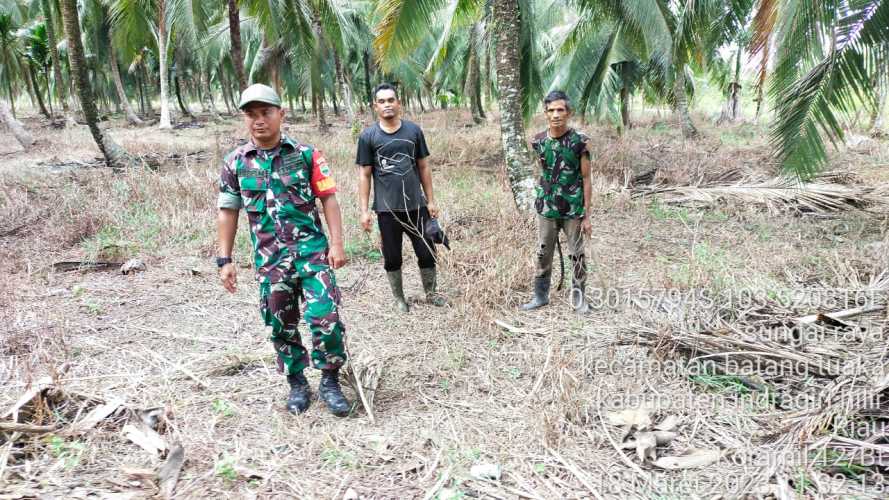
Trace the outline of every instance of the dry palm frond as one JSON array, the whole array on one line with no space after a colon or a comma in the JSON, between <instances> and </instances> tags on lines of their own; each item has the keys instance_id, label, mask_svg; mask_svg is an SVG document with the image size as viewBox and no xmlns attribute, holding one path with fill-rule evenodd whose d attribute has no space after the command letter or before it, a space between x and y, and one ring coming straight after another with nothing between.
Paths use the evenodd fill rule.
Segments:
<instances>
[{"instance_id":1,"label":"dry palm frond","mask_svg":"<svg viewBox=\"0 0 889 500\"><path fill-rule=\"evenodd\" d=\"M732 200L759 205L765 205L768 209L791 208L808 212L817 212L851 210L868 210L885 211L889 210L889 193L886 188L845 185L833 182L819 182L803 183L794 178L781 177L764 181L744 181L730 184L716 183L706 185L665 187L642 187L633 190L633 197L655 195L661 198L664 203L686 205L713 205L725 200ZM826 180L841 180L833 175Z\"/></svg>"},{"instance_id":2,"label":"dry palm frond","mask_svg":"<svg viewBox=\"0 0 889 500\"><path fill-rule=\"evenodd\" d=\"M386 360L368 355L362 355L350 360L344 375L344 381L357 393L362 404L365 409L372 424L376 422L373 410L374 398L379 387L385 361Z\"/></svg>"},{"instance_id":3,"label":"dry palm frond","mask_svg":"<svg viewBox=\"0 0 889 500\"><path fill-rule=\"evenodd\" d=\"M793 420L784 435L786 439L793 439L805 442L832 429L842 429L855 420L861 418L884 416L889 410L886 403L886 392L889 388L889 375L880 375L865 381L859 373L840 377L834 382L826 386L819 396L820 407L809 411ZM872 367L879 368L879 362Z\"/></svg>"}]
</instances>

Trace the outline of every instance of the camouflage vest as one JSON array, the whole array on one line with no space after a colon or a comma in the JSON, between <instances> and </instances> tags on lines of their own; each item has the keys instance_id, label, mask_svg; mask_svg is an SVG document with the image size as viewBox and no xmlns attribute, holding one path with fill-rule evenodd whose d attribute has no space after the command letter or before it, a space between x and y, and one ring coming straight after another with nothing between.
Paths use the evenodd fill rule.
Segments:
<instances>
[{"instance_id":1,"label":"camouflage vest","mask_svg":"<svg viewBox=\"0 0 889 500\"><path fill-rule=\"evenodd\" d=\"M536 192L537 196L535 207L538 213L546 218L565 219L581 218L584 214L583 178L581 171L581 158L585 155L589 155L586 145L588 138L585 134L580 133L570 128L564 135L558 138L550 138L547 131L537 134L532 141L532 146L538 157L541 170L541 176Z\"/></svg>"}]
</instances>

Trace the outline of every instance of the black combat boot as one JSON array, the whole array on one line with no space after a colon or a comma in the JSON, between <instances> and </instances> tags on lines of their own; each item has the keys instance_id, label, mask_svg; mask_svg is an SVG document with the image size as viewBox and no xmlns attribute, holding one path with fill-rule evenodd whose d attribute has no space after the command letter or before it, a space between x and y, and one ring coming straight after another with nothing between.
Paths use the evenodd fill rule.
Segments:
<instances>
[{"instance_id":1,"label":"black combat boot","mask_svg":"<svg viewBox=\"0 0 889 500\"><path fill-rule=\"evenodd\" d=\"M319 387L319 396L326 404L331 413L339 417L348 416L351 406L343 394L340 386L338 370L322 370L322 375Z\"/></svg>"},{"instance_id":2,"label":"black combat boot","mask_svg":"<svg viewBox=\"0 0 889 500\"><path fill-rule=\"evenodd\" d=\"M291 388L286 405L289 412L293 414L300 414L306 411L310 404L310 398L311 394L308 382L304 374L301 372L297 374L288 375L287 378Z\"/></svg>"}]
</instances>

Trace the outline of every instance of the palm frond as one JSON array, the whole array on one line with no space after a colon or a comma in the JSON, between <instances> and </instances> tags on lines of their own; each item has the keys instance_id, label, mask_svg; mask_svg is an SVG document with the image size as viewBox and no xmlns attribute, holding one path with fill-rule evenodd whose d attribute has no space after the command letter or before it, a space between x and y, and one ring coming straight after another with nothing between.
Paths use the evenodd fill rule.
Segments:
<instances>
[{"instance_id":1,"label":"palm frond","mask_svg":"<svg viewBox=\"0 0 889 500\"><path fill-rule=\"evenodd\" d=\"M885 187L876 187L840 184L832 181L835 177L827 176L823 180L815 179L811 182L802 182L795 176L783 176L772 179L757 181L744 180L735 182L718 182L693 186L641 186L633 189L633 197L644 197L656 196L662 203L689 206L714 206L730 201L753 205L759 205L771 210L780 209L793 209L808 212L822 212L856 210L866 210L884 213L889 212L889 190Z\"/></svg>"},{"instance_id":2,"label":"palm frond","mask_svg":"<svg viewBox=\"0 0 889 500\"><path fill-rule=\"evenodd\" d=\"M419 27L428 27L433 19L436 12L444 6L446 0L383 0L377 4L376 14L380 17L374 29L376 35L373 44L378 62L386 68L410 51L422 36L424 29Z\"/></svg>"},{"instance_id":3,"label":"palm frond","mask_svg":"<svg viewBox=\"0 0 889 500\"><path fill-rule=\"evenodd\" d=\"M787 54L787 47L782 47L783 57L776 70L771 91L776 99L776 120L772 127L771 140L777 156L785 169L803 178L811 176L826 163L827 155L822 133L835 144L843 141L844 133L838 114L847 115L861 103L868 107L872 100L864 98L872 81L871 76L878 66L877 55L889 40L889 2L878 0L857 2L858 10L848 11L834 26L827 54L800 78L794 78L799 69L788 67L798 59Z\"/></svg>"}]
</instances>

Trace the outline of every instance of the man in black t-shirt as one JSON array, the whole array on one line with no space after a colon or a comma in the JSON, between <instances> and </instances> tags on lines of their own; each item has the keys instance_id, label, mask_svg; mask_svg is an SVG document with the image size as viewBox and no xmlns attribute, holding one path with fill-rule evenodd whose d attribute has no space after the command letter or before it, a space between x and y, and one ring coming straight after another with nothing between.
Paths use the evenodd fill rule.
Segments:
<instances>
[{"instance_id":1,"label":"man in black t-shirt","mask_svg":"<svg viewBox=\"0 0 889 500\"><path fill-rule=\"evenodd\" d=\"M372 220L368 207L372 183L374 195L372 209L376 213L382 240L384 266L398 309L405 313L410 310L403 291L402 264L402 234L408 234L418 261L422 282L427 301L437 306L445 305L444 298L436 294L435 244L424 236L425 221L438 216L433 194L431 169L427 161L429 153L422 130L416 123L400 119L400 105L394 86L383 83L374 90L374 105L379 121L363 131L359 137L356 162L360 172L359 180L360 222L365 231L370 231Z\"/></svg>"}]
</instances>

